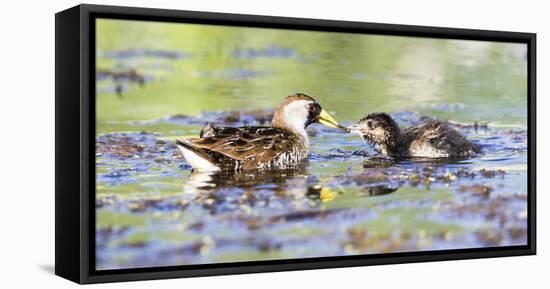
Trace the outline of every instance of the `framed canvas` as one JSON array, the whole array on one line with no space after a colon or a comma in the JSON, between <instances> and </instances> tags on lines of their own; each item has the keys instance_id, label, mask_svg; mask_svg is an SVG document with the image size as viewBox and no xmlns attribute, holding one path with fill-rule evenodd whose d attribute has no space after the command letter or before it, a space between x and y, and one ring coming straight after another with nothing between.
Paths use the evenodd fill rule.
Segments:
<instances>
[{"instance_id":1,"label":"framed canvas","mask_svg":"<svg viewBox=\"0 0 550 289\"><path fill-rule=\"evenodd\" d=\"M108 6L80 5L56 14L56 274L79 283L90 283L370 265L526 255L535 254L536 230L535 191L535 128L536 34L526 33L181 11Z\"/></svg>"}]
</instances>

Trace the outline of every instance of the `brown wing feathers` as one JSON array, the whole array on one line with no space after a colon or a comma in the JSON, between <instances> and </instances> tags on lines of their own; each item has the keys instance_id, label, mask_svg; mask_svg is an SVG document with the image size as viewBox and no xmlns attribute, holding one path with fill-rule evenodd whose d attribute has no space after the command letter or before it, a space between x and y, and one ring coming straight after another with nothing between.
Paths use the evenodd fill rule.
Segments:
<instances>
[{"instance_id":1,"label":"brown wing feathers","mask_svg":"<svg viewBox=\"0 0 550 289\"><path fill-rule=\"evenodd\" d=\"M219 166L234 166L236 162L247 162L246 167L253 167L259 164L272 162L283 153L294 152L298 151L300 142L297 136L282 129L270 127L255 127L233 128L221 128L214 128L216 133L206 134L208 137L189 139L186 140L187 144L184 142L177 142L187 148L192 148L194 152L199 153L208 160Z\"/></svg>"}]
</instances>

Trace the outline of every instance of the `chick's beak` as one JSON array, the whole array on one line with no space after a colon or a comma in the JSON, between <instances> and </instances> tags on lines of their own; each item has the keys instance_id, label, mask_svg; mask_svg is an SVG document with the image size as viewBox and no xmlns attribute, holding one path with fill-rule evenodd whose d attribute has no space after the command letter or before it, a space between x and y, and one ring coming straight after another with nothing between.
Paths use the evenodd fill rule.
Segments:
<instances>
[{"instance_id":1,"label":"chick's beak","mask_svg":"<svg viewBox=\"0 0 550 289\"><path fill-rule=\"evenodd\" d=\"M354 134L357 134L361 136L363 135L361 126L357 123L347 127L348 131Z\"/></svg>"},{"instance_id":2,"label":"chick's beak","mask_svg":"<svg viewBox=\"0 0 550 289\"><path fill-rule=\"evenodd\" d=\"M347 128L337 123L337 121L331 116L323 109L322 108L319 118L319 123L320 123L326 126L339 129L342 130L346 132L350 132L351 131Z\"/></svg>"}]
</instances>

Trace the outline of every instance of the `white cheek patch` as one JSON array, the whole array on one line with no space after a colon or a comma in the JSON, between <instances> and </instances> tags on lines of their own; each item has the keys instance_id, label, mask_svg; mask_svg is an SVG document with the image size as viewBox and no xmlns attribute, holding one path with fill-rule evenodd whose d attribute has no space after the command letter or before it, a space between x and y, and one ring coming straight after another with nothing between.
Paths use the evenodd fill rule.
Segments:
<instances>
[{"instance_id":1,"label":"white cheek patch","mask_svg":"<svg viewBox=\"0 0 550 289\"><path fill-rule=\"evenodd\" d=\"M284 114L285 120L288 126L297 133L307 138L307 135L305 131L305 125L308 119L309 114L308 107L309 104L313 103L312 101L304 100L298 100L288 104L285 108Z\"/></svg>"},{"instance_id":2,"label":"white cheek patch","mask_svg":"<svg viewBox=\"0 0 550 289\"><path fill-rule=\"evenodd\" d=\"M307 120L309 114L308 107L309 104L313 102L305 100L304 100L300 100L289 103L285 108L285 114L286 120L290 123L299 123L303 126Z\"/></svg>"}]
</instances>

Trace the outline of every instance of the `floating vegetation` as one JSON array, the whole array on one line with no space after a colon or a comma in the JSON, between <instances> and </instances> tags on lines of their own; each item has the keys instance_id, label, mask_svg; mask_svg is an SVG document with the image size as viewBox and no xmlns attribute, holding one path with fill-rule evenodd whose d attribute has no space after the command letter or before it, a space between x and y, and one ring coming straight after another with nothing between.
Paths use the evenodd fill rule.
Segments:
<instances>
[{"instance_id":1,"label":"floating vegetation","mask_svg":"<svg viewBox=\"0 0 550 289\"><path fill-rule=\"evenodd\" d=\"M459 187L459 191L462 192L469 192L486 197L488 197L493 189L491 187L484 185L477 184L475 185L463 185Z\"/></svg>"},{"instance_id":2,"label":"floating vegetation","mask_svg":"<svg viewBox=\"0 0 550 289\"><path fill-rule=\"evenodd\" d=\"M99 85L101 85L101 82L109 82L113 85L107 86L102 85L99 89L103 92L112 92L116 93L120 98L124 92L129 84L136 84L142 87L148 82L154 78L152 76L139 72L134 68L131 69L118 71L101 69L96 69L96 80Z\"/></svg>"},{"instance_id":3,"label":"floating vegetation","mask_svg":"<svg viewBox=\"0 0 550 289\"><path fill-rule=\"evenodd\" d=\"M180 114L167 117L156 121L165 121L178 124L191 125L197 125L202 126L207 123L220 124L234 126L259 125L269 125L274 113L274 109L252 109L248 110L231 110L219 112L206 112L202 113L198 116L192 116Z\"/></svg>"},{"instance_id":4,"label":"floating vegetation","mask_svg":"<svg viewBox=\"0 0 550 289\"><path fill-rule=\"evenodd\" d=\"M190 56L189 54L182 51L163 50L159 50L140 48L133 48L135 49L119 50L111 50L101 51L98 53L98 57L109 58L124 59L135 58L150 57L154 58L177 59L181 59L186 58Z\"/></svg>"},{"instance_id":5,"label":"floating vegetation","mask_svg":"<svg viewBox=\"0 0 550 289\"><path fill-rule=\"evenodd\" d=\"M111 79L114 81L123 81L134 82L143 85L145 82L146 76L138 72L134 68L127 71L118 71L120 72L105 70L98 69L96 72L96 80L100 81L107 79Z\"/></svg>"},{"instance_id":6,"label":"floating vegetation","mask_svg":"<svg viewBox=\"0 0 550 289\"><path fill-rule=\"evenodd\" d=\"M264 48L258 49L246 48L248 49L239 49L235 50L230 54L236 58L245 58L249 59L262 58L291 58L299 56L295 49L283 47L278 45L272 44Z\"/></svg>"},{"instance_id":7,"label":"floating vegetation","mask_svg":"<svg viewBox=\"0 0 550 289\"><path fill-rule=\"evenodd\" d=\"M269 71L263 71L247 69L240 69L234 68L236 69L232 69L217 71L204 71L196 72L194 76L201 77L219 77L231 79L236 80L241 80L254 78L258 78L268 76L271 74Z\"/></svg>"},{"instance_id":8,"label":"floating vegetation","mask_svg":"<svg viewBox=\"0 0 550 289\"><path fill-rule=\"evenodd\" d=\"M96 138L98 194L95 205L101 221L98 230L98 258L103 269L129 265L138 266L155 262L165 265L188 263L207 263L213 260L251 260L284 256L302 257L341 254L375 253L518 244L524 243L527 237L525 187L521 185L514 187L510 183L526 174L517 168L523 161L524 151L516 151L515 159L507 159L504 165L495 167L494 161L486 161L517 142L515 138L519 133L487 127L492 136L491 142L500 144L488 150L478 159L457 160L393 159L378 155L363 144L362 140L316 127L311 137L312 153L309 163L294 170L285 170L208 174L191 172L170 137L144 131L151 123L132 123L134 129L142 132L102 134ZM176 115L154 121L156 125L173 123L191 128L182 134L196 135L205 121L230 125L268 124L273 110L245 110L204 113L198 116ZM116 257L121 250L133 254L123 263ZM333 148L332 142L347 143L343 147ZM170 254L175 252L185 255L185 261ZM475 133L473 127L460 128Z\"/></svg>"}]
</instances>

